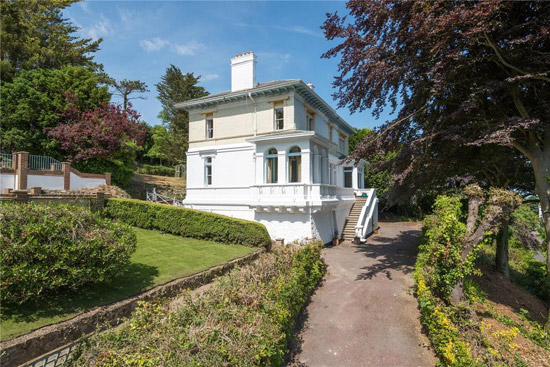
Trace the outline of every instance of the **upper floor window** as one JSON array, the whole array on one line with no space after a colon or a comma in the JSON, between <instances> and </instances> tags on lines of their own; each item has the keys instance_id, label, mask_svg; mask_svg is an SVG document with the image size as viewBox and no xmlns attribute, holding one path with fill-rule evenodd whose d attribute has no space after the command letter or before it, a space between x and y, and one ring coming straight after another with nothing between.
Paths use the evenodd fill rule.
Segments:
<instances>
[{"instance_id":1,"label":"upper floor window","mask_svg":"<svg viewBox=\"0 0 550 367\"><path fill-rule=\"evenodd\" d=\"M205 186L209 186L212 185L212 157L205 157L204 164L204 173L205 177L204 178L205 182Z\"/></svg>"},{"instance_id":2,"label":"upper floor window","mask_svg":"<svg viewBox=\"0 0 550 367\"><path fill-rule=\"evenodd\" d=\"M306 130L310 131L314 130L314 119L312 115L308 113L307 115L306 113Z\"/></svg>"},{"instance_id":3,"label":"upper floor window","mask_svg":"<svg viewBox=\"0 0 550 367\"><path fill-rule=\"evenodd\" d=\"M284 129L284 110L281 106L280 108L275 108L274 111L274 118L275 130L280 130Z\"/></svg>"},{"instance_id":4,"label":"upper floor window","mask_svg":"<svg viewBox=\"0 0 550 367\"><path fill-rule=\"evenodd\" d=\"M331 124L329 124L329 139L331 143L333 140L333 125Z\"/></svg>"},{"instance_id":5,"label":"upper floor window","mask_svg":"<svg viewBox=\"0 0 550 367\"><path fill-rule=\"evenodd\" d=\"M289 183L296 183L301 182L301 151L299 147L292 147L289 151L288 155L289 169Z\"/></svg>"},{"instance_id":6,"label":"upper floor window","mask_svg":"<svg viewBox=\"0 0 550 367\"><path fill-rule=\"evenodd\" d=\"M341 135L339 137L339 152L343 153L344 154L346 153L345 146L346 140L345 136Z\"/></svg>"},{"instance_id":7,"label":"upper floor window","mask_svg":"<svg viewBox=\"0 0 550 367\"><path fill-rule=\"evenodd\" d=\"M205 130L206 139L212 139L214 134L213 119L213 114L208 114L210 115L206 115L206 125L205 123L206 132Z\"/></svg>"},{"instance_id":8,"label":"upper floor window","mask_svg":"<svg viewBox=\"0 0 550 367\"><path fill-rule=\"evenodd\" d=\"M265 157L266 173L266 183L278 183L278 154L277 149L271 147L268 151Z\"/></svg>"}]
</instances>

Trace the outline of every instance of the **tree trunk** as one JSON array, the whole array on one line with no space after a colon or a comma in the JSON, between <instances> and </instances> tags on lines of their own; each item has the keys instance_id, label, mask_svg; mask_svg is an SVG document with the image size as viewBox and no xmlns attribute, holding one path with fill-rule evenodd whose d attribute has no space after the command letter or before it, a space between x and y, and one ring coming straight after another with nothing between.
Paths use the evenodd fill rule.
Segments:
<instances>
[{"instance_id":1,"label":"tree trunk","mask_svg":"<svg viewBox=\"0 0 550 367\"><path fill-rule=\"evenodd\" d=\"M550 281L550 151L547 150L534 156L531 160L535 174L536 186L536 192L539 198L542 211L543 223L545 229L546 237L544 244L547 250L547 255L546 264L548 281ZM545 326L545 331L550 333L550 309Z\"/></svg>"},{"instance_id":2,"label":"tree trunk","mask_svg":"<svg viewBox=\"0 0 550 367\"><path fill-rule=\"evenodd\" d=\"M479 214L479 208L483 201L483 193L481 189L477 184L473 184L468 186L465 190L468 195L468 206L467 227L466 231L468 235L472 234L476 228L478 220Z\"/></svg>"},{"instance_id":3,"label":"tree trunk","mask_svg":"<svg viewBox=\"0 0 550 367\"><path fill-rule=\"evenodd\" d=\"M501 273L508 279L510 279L509 264L509 220L510 219L506 218L502 220L500 229L497 238L496 255L495 259L496 265L496 269Z\"/></svg>"},{"instance_id":4,"label":"tree trunk","mask_svg":"<svg viewBox=\"0 0 550 367\"><path fill-rule=\"evenodd\" d=\"M494 190L489 199L489 206L484 210L485 214L477 227L473 233L468 234L463 243L460 256L463 263L466 261L471 251L489 234L494 233L497 228L499 222L505 218L508 219L511 212L521 203L521 199L516 195L508 191L506 195L504 190ZM457 304L466 300L464 289L464 279L460 279L453 288L451 295L451 303Z\"/></svg>"}]
</instances>

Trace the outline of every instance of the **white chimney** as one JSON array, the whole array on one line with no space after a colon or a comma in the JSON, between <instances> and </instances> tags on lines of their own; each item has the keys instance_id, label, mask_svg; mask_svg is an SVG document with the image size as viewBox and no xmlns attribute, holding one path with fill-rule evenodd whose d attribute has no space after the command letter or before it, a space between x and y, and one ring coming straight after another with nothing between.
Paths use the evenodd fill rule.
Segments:
<instances>
[{"instance_id":1,"label":"white chimney","mask_svg":"<svg viewBox=\"0 0 550 367\"><path fill-rule=\"evenodd\" d=\"M256 55L252 52L245 52L247 53L242 53L235 56L231 59L231 92L252 88L256 85Z\"/></svg>"}]
</instances>

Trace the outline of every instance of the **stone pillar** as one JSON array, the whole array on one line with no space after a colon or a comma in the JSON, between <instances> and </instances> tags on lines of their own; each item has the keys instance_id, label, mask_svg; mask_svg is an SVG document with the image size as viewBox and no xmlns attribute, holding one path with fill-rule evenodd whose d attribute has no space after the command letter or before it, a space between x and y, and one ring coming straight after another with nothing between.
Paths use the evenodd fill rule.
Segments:
<instances>
[{"instance_id":1,"label":"stone pillar","mask_svg":"<svg viewBox=\"0 0 550 367\"><path fill-rule=\"evenodd\" d=\"M31 187L30 190L30 195L40 195L42 190L41 191L41 187Z\"/></svg>"},{"instance_id":2,"label":"stone pillar","mask_svg":"<svg viewBox=\"0 0 550 367\"><path fill-rule=\"evenodd\" d=\"M105 173L106 183L106 185L109 185L110 187L111 183L111 173Z\"/></svg>"},{"instance_id":3,"label":"stone pillar","mask_svg":"<svg viewBox=\"0 0 550 367\"><path fill-rule=\"evenodd\" d=\"M21 190L15 190L11 193L16 195L15 196L14 202L27 203L29 200L29 196L27 191Z\"/></svg>"},{"instance_id":4,"label":"stone pillar","mask_svg":"<svg viewBox=\"0 0 550 367\"><path fill-rule=\"evenodd\" d=\"M17 183L16 190L27 190L28 176L29 153L27 152L14 152L15 158L15 173L17 176Z\"/></svg>"},{"instance_id":5,"label":"stone pillar","mask_svg":"<svg viewBox=\"0 0 550 367\"><path fill-rule=\"evenodd\" d=\"M62 169L64 181L64 185L63 189L66 190L70 190L70 181L71 163L69 162L62 162Z\"/></svg>"},{"instance_id":6,"label":"stone pillar","mask_svg":"<svg viewBox=\"0 0 550 367\"><path fill-rule=\"evenodd\" d=\"M95 198L92 199L91 208L92 211L102 211L104 207L105 201L105 193L101 191L99 191L95 193Z\"/></svg>"}]
</instances>

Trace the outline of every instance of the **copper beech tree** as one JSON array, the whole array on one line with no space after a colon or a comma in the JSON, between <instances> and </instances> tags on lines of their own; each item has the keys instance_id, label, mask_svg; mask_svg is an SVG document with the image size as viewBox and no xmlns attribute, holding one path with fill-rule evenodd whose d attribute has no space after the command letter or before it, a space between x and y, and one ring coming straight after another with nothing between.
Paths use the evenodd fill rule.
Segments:
<instances>
[{"instance_id":1,"label":"copper beech tree","mask_svg":"<svg viewBox=\"0 0 550 367\"><path fill-rule=\"evenodd\" d=\"M396 119L380 127L377 134L370 134L358 145L354 153L358 157L398 150L392 166L399 185L427 173L434 176L449 172L449 157L460 158L461 153L471 148L495 145L513 148L528 161L535 179L534 192L539 196L546 233L547 269L550 278L550 2L462 1L403 1L363 0L347 2L350 15L328 14L323 28L327 39L342 41L323 55L328 58L340 56L339 74L333 83L337 89L334 95L341 107L347 106L354 112L372 108L376 117L387 106L399 111ZM550 322L546 323L546 331L550 330Z\"/></svg>"}]
</instances>

